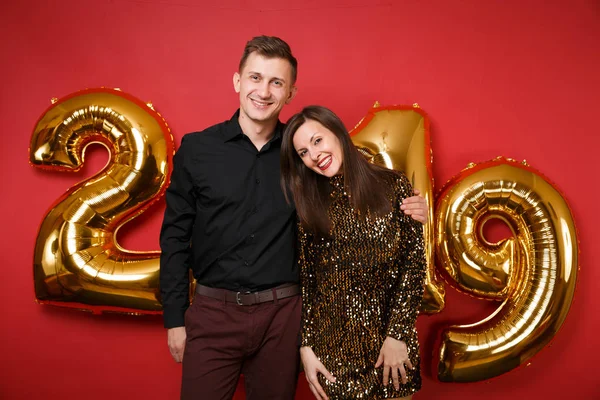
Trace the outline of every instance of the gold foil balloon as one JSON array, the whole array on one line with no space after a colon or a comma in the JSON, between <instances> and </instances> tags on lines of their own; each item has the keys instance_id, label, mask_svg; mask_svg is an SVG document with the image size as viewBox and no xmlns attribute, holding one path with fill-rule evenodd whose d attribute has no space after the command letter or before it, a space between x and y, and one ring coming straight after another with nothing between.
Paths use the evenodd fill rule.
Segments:
<instances>
[{"instance_id":1,"label":"gold foil balloon","mask_svg":"<svg viewBox=\"0 0 600 400\"><path fill-rule=\"evenodd\" d=\"M101 88L80 91L55 102L38 121L33 132L30 149L30 162L37 167L75 172L83 166L85 147L91 143L101 143L110 151L110 158L105 168L96 175L76 185L57 200L45 217L40 227L34 251L34 273L35 293L39 302L75 307L95 311L108 311L139 313L159 313L161 308L158 296L159 252L132 252L119 246L116 237L119 228L143 212L162 195L168 182L174 148L169 128L163 118L149 106L137 99L118 90Z\"/></svg>"},{"instance_id":2,"label":"gold foil balloon","mask_svg":"<svg viewBox=\"0 0 600 400\"><path fill-rule=\"evenodd\" d=\"M481 321L470 325L452 326L443 332L439 352L438 379L448 382L470 382L488 379L504 373L524 363L549 343L564 321L573 297L578 269L578 243L573 218L565 200L557 190L532 168L507 159L499 158L492 161L470 166L449 182L442 190L436 208L436 252L454 287L474 296L502 302L494 313ZM490 244L482 235L482 226L491 218L497 218L506 222L514 237Z\"/></svg>"},{"instance_id":3,"label":"gold foil balloon","mask_svg":"<svg viewBox=\"0 0 600 400\"><path fill-rule=\"evenodd\" d=\"M403 171L410 180L414 188L419 189L429 205L429 212L428 221L424 228L424 235L427 261L428 265L424 298L421 307L421 311L427 313L434 313L439 312L445 307L444 285L436 278L434 265L433 198L432 158L431 153L429 130L429 121L426 115L418 106L392 106L380 107L377 103L351 132L352 138L355 145L371 162L383 165L389 168Z\"/></svg>"}]
</instances>

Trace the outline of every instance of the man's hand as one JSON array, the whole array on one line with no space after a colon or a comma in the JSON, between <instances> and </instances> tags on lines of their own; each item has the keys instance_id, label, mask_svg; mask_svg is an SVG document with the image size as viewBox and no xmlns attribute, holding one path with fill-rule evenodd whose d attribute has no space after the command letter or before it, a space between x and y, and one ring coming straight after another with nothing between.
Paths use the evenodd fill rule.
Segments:
<instances>
[{"instance_id":1,"label":"man's hand","mask_svg":"<svg viewBox=\"0 0 600 400\"><path fill-rule=\"evenodd\" d=\"M185 327L182 326L168 329L168 345L170 352L172 356L176 362L181 363L183 358L184 351L186 340L186 334Z\"/></svg>"},{"instance_id":2,"label":"man's hand","mask_svg":"<svg viewBox=\"0 0 600 400\"><path fill-rule=\"evenodd\" d=\"M428 213L429 211L426 200L420 195L420 191L418 189L414 189L414 196L404 199L400 208L403 210L406 215L410 215L414 219L424 224L428 222Z\"/></svg>"}]
</instances>

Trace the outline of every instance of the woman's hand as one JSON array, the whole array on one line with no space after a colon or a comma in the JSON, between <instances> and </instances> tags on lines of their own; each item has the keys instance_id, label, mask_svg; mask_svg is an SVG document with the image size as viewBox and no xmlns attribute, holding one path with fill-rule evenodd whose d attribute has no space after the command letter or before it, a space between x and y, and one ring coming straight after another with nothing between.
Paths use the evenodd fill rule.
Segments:
<instances>
[{"instance_id":1,"label":"woman's hand","mask_svg":"<svg viewBox=\"0 0 600 400\"><path fill-rule=\"evenodd\" d=\"M403 385L407 383L405 365L412 370L413 368L412 364L408 357L407 347L404 341L401 341L388 336L385 340L380 352L380 354L375 366L377 369L383 364L383 385L387 386L389 382L390 372L392 377L393 385L396 390L399 390L399 371Z\"/></svg>"},{"instance_id":2,"label":"woman's hand","mask_svg":"<svg viewBox=\"0 0 600 400\"><path fill-rule=\"evenodd\" d=\"M329 400L325 393L317 378L317 374L320 373L330 382L335 382L335 378L324 366L316 356L310 347L306 346L300 348L300 353L306 378L309 384L310 389L314 395L319 400Z\"/></svg>"}]
</instances>

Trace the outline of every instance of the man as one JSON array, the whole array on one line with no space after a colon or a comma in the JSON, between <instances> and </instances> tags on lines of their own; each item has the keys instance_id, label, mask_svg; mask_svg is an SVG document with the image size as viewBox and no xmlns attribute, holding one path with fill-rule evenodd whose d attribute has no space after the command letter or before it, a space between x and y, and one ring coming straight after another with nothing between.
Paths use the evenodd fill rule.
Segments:
<instances>
[{"instance_id":1,"label":"man","mask_svg":"<svg viewBox=\"0 0 600 400\"><path fill-rule=\"evenodd\" d=\"M298 268L295 261L296 219L294 207L286 203L280 185L279 149L283 125L278 119L281 109L295 97L297 62L287 44L279 38L262 36L248 41L233 81L235 90L239 95L240 107L230 120L198 132L185 135L175 156L171 183L166 193L166 208L160 241L162 251L160 281L165 326L168 330L168 346L175 361L183 363L181 399L231 399L241 372L245 375L247 399L293 399L296 387L298 362L298 336L300 328L301 305ZM427 209L424 199L416 196L406 200L405 208L416 220L426 221ZM189 268L198 282L193 305L188 308Z\"/></svg>"}]
</instances>

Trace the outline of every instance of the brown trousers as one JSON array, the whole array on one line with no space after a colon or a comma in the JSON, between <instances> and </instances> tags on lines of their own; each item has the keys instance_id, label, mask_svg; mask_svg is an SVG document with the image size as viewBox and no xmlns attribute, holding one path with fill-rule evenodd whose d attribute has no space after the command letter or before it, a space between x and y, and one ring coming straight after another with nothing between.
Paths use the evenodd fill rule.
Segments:
<instances>
[{"instance_id":1,"label":"brown trousers","mask_svg":"<svg viewBox=\"0 0 600 400\"><path fill-rule=\"evenodd\" d=\"M298 337L300 328L301 310L301 296L295 296L270 302L247 306L241 306L197 294L185 317L185 324L187 337L183 360L181 400L228 400L233 397L240 374L244 374L247 400L294 400L299 368Z\"/></svg>"}]
</instances>

